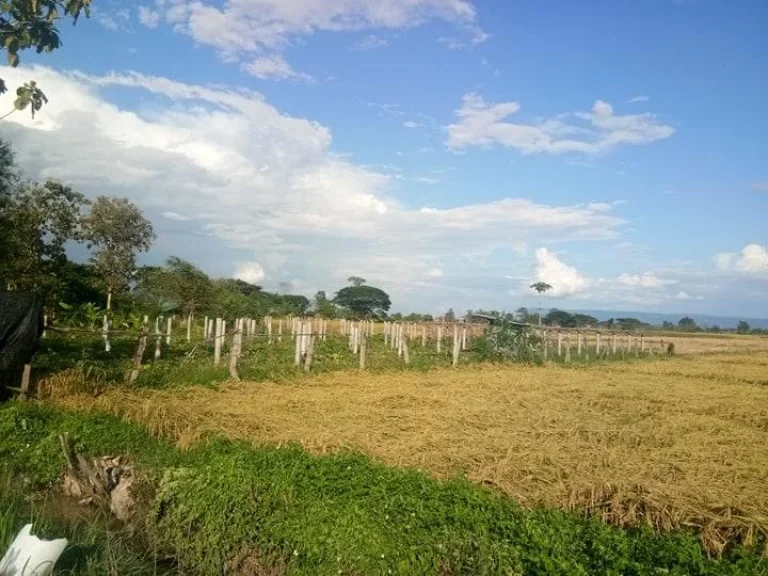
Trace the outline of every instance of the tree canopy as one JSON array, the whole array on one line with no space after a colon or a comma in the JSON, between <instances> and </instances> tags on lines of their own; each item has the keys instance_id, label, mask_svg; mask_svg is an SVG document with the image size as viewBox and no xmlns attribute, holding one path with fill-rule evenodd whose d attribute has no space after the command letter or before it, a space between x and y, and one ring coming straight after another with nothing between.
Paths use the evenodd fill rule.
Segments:
<instances>
[{"instance_id":1,"label":"tree canopy","mask_svg":"<svg viewBox=\"0 0 768 576\"><path fill-rule=\"evenodd\" d=\"M74 26L82 13L89 17L91 0L0 0L0 46L6 49L8 62L11 67L17 67L20 61L19 53L33 47L37 53L51 52L61 47L62 44L57 24L61 19L71 19ZM47 101L47 97L33 80L17 88L13 111L29 107L33 116ZM4 81L0 78L0 93L7 92L7 87Z\"/></svg>"},{"instance_id":2,"label":"tree canopy","mask_svg":"<svg viewBox=\"0 0 768 576\"><path fill-rule=\"evenodd\" d=\"M381 289L372 286L364 285L354 285L343 288L336 293L333 303L337 305L349 309L356 317L367 317L384 315L391 308L391 303L389 295Z\"/></svg>"},{"instance_id":3,"label":"tree canopy","mask_svg":"<svg viewBox=\"0 0 768 576\"><path fill-rule=\"evenodd\" d=\"M127 288L135 272L137 253L149 250L155 237L152 225L135 205L123 198L110 198L101 196L96 199L90 212L84 219L84 237L88 242L88 248L95 248L92 260L95 268L103 280L107 293L107 309L109 309L113 292L122 292Z\"/></svg>"}]
</instances>

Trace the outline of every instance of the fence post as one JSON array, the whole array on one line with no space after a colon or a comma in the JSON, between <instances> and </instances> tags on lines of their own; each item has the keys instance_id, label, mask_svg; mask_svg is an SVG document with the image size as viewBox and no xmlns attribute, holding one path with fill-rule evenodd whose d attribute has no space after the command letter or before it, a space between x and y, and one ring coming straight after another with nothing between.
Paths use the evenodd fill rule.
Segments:
<instances>
[{"instance_id":1,"label":"fence post","mask_svg":"<svg viewBox=\"0 0 768 576\"><path fill-rule=\"evenodd\" d=\"M410 365L410 358L408 345L407 340L406 338L402 338L401 344L401 348L404 361L406 365Z\"/></svg>"},{"instance_id":2,"label":"fence post","mask_svg":"<svg viewBox=\"0 0 768 576\"><path fill-rule=\"evenodd\" d=\"M571 362L571 337L570 333L567 333L565 339L566 337L565 359L565 363L570 364Z\"/></svg>"},{"instance_id":3,"label":"fence post","mask_svg":"<svg viewBox=\"0 0 768 576\"><path fill-rule=\"evenodd\" d=\"M366 368L367 341L367 337L363 336L360 342L360 349L359 366L360 370L365 370Z\"/></svg>"},{"instance_id":4,"label":"fence post","mask_svg":"<svg viewBox=\"0 0 768 576\"><path fill-rule=\"evenodd\" d=\"M156 319L155 330L155 344L154 359L157 360L161 358L161 348L162 336L159 327L159 323Z\"/></svg>"},{"instance_id":5,"label":"fence post","mask_svg":"<svg viewBox=\"0 0 768 576\"><path fill-rule=\"evenodd\" d=\"M208 318L206 315L204 318L203 334L203 338L204 340L208 339L209 335L209 327Z\"/></svg>"},{"instance_id":6,"label":"fence post","mask_svg":"<svg viewBox=\"0 0 768 576\"><path fill-rule=\"evenodd\" d=\"M109 322L108 315L105 314L103 317L103 336L105 348L105 352L111 352L111 344L109 338Z\"/></svg>"},{"instance_id":7,"label":"fence post","mask_svg":"<svg viewBox=\"0 0 768 576\"><path fill-rule=\"evenodd\" d=\"M596 338L596 357L600 357L601 345L601 333L597 331Z\"/></svg>"},{"instance_id":8,"label":"fence post","mask_svg":"<svg viewBox=\"0 0 768 576\"><path fill-rule=\"evenodd\" d=\"M138 342L137 348L134 355L133 362L133 367L129 375L129 383L133 383L138 377L140 372L143 355L147 345L148 325L148 316L144 316L142 327L142 332Z\"/></svg>"},{"instance_id":9,"label":"fence post","mask_svg":"<svg viewBox=\"0 0 768 576\"><path fill-rule=\"evenodd\" d=\"M214 366L217 367L220 365L221 357L222 343L224 323L221 318L215 318L214 341Z\"/></svg>"},{"instance_id":10,"label":"fence post","mask_svg":"<svg viewBox=\"0 0 768 576\"><path fill-rule=\"evenodd\" d=\"M458 365L460 349L460 342L459 338L458 325L454 323L453 330L453 351L452 366L455 367Z\"/></svg>"},{"instance_id":11,"label":"fence post","mask_svg":"<svg viewBox=\"0 0 768 576\"><path fill-rule=\"evenodd\" d=\"M235 328L231 342L229 358L229 371L231 378L237 381L241 381L237 370L237 365L240 353L240 349L242 340L242 335L243 319L235 319Z\"/></svg>"},{"instance_id":12,"label":"fence post","mask_svg":"<svg viewBox=\"0 0 768 576\"><path fill-rule=\"evenodd\" d=\"M187 320L187 326L186 341L189 342L191 341L191 335L192 317L192 313L191 311L188 315Z\"/></svg>"},{"instance_id":13,"label":"fence post","mask_svg":"<svg viewBox=\"0 0 768 576\"><path fill-rule=\"evenodd\" d=\"M549 337L547 330L546 329L543 331L542 346L542 352L543 360L545 363L548 359Z\"/></svg>"},{"instance_id":14,"label":"fence post","mask_svg":"<svg viewBox=\"0 0 768 576\"><path fill-rule=\"evenodd\" d=\"M310 372L313 363L315 346L315 337L311 335L308 336L306 353L304 363L304 368L305 372Z\"/></svg>"},{"instance_id":15,"label":"fence post","mask_svg":"<svg viewBox=\"0 0 768 576\"><path fill-rule=\"evenodd\" d=\"M579 330L577 333L577 353L578 357L582 357L582 334Z\"/></svg>"},{"instance_id":16,"label":"fence post","mask_svg":"<svg viewBox=\"0 0 768 576\"><path fill-rule=\"evenodd\" d=\"M422 325L421 328L421 342L422 348L426 346L426 326Z\"/></svg>"},{"instance_id":17,"label":"fence post","mask_svg":"<svg viewBox=\"0 0 768 576\"><path fill-rule=\"evenodd\" d=\"M170 345L171 344L172 324L172 317L167 318L167 328L166 345Z\"/></svg>"},{"instance_id":18,"label":"fence post","mask_svg":"<svg viewBox=\"0 0 768 576\"><path fill-rule=\"evenodd\" d=\"M461 350L466 350L467 348L467 330L466 326L462 326L462 335L461 346Z\"/></svg>"},{"instance_id":19,"label":"fence post","mask_svg":"<svg viewBox=\"0 0 768 576\"><path fill-rule=\"evenodd\" d=\"M617 349L617 344L616 335L614 332L611 336L611 340L612 352L613 355L616 355Z\"/></svg>"},{"instance_id":20,"label":"fence post","mask_svg":"<svg viewBox=\"0 0 768 576\"><path fill-rule=\"evenodd\" d=\"M438 325L437 330L436 351L439 355L441 353L442 349L443 328L442 325Z\"/></svg>"},{"instance_id":21,"label":"fence post","mask_svg":"<svg viewBox=\"0 0 768 576\"><path fill-rule=\"evenodd\" d=\"M562 334L560 330L558 330L557 335L557 353L558 357L562 357Z\"/></svg>"},{"instance_id":22,"label":"fence post","mask_svg":"<svg viewBox=\"0 0 768 576\"><path fill-rule=\"evenodd\" d=\"M640 337L640 354L643 354L644 352L645 345L644 338L644 334L641 334Z\"/></svg>"},{"instance_id":23,"label":"fence post","mask_svg":"<svg viewBox=\"0 0 768 576\"><path fill-rule=\"evenodd\" d=\"M22 400L26 400L29 394L31 371L31 363L24 364L20 389L20 397Z\"/></svg>"}]
</instances>

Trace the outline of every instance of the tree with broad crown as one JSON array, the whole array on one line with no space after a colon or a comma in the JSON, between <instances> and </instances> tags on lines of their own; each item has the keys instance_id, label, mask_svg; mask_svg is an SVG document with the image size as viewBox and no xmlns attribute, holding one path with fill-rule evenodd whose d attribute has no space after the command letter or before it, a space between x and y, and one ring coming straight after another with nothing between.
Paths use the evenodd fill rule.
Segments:
<instances>
[{"instance_id":1,"label":"tree with broad crown","mask_svg":"<svg viewBox=\"0 0 768 576\"><path fill-rule=\"evenodd\" d=\"M539 326L542 322L542 295L553 288L550 284L541 281L531 284L530 288L536 291L539 295Z\"/></svg>"},{"instance_id":2,"label":"tree with broad crown","mask_svg":"<svg viewBox=\"0 0 768 576\"><path fill-rule=\"evenodd\" d=\"M747 334L750 332L751 328L749 324L745 321L741 320L743 321L739 321L736 330L738 334Z\"/></svg>"},{"instance_id":3,"label":"tree with broad crown","mask_svg":"<svg viewBox=\"0 0 768 576\"><path fill-rule=\"evenodd\" d=\"M107 293L107 310L111 310L112 293L125 291L136 270L136 256L138 252L148 251L156 237L151 224L134 204L125 199L100 196L95 201L89 214L84 220L84 236L88 243L88 247L96 249L91 259L97 272L102 279Z\"/></svg>"},{"instance_id":4,"label":"tree with broad crown","mask_svg":"<svg viewBox=\"0 0 768 576\"><path fill-rule=\"evenodd\" d=\"M56 24L62 18L71 18L74 26L82 12L89 18L91 0L0 0L0 45L7 50L8 63L12 67L19 66L19 52L33 47L37 53L51 52L61 47L61 41ZM17 88L13 109L0 118L4 118L17 110L23 110L29 106L33 117L48 100L46 96L33 80ZM8 90L4 82L0 78L0 95Z\"/></svg>"},{"instance_id":5,"label":"tree with broad crown","mask_svg":"<svg viewBox=\"0 0 768 576\"><path fill-rule=\"evenodd\" d=\"M388 294L382 290L373 286L361 285L354 285L343 288L336 293L333 303L337 305L351 310L354 315L358 317L369 317L375 315L379 316L385 314L391 306L391 302Z\"/></svg>"},{"instance_id":6,"label":"tree with broad crown","mask_svg":"<svg viewBox=\"0 0 768 576\"><path fill-rule=\"evenodd\" d=\"M366 279L356 276L349 276L348 281L354 286L361 286L366 283Z\"/></svg>"}]
</instances>

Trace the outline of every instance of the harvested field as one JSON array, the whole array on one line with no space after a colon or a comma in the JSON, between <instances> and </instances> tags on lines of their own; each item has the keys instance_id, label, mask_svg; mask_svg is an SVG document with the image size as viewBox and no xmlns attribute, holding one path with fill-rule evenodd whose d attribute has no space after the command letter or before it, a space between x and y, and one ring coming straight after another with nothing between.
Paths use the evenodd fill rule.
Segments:
<instances>
[{"instance_id":1,"label":"harvested field","mask_svg":"<svg viewBox=\"0 0 768 576\"><path fill-rule=\"evenodd\" d=\"M460 471L475 481L493 486L529 505L543 504L598 513L611 523L626 525L648 522L661 530L684 526L696 527L710 550L717 552L730 540L750 542L768 530L768 357L756 353L711 355L617 364L598 364L576 368L511 366L375 375L346 372L322 375L292 384L229 384L218 389L198 388L158 391L109 390L99 397L67 396L58 401L70 407L96 407L145 424L156 433L170 436L187 446L210 431L263 443L298 442L317 453L349 448L359 449L388 464L421 468L441 477Z\"/></svg>"},{"instance_id":2,"label":"harvested field","mask_svg":"<svg viewBox=\"0 0 768 576\"><path fill-rule=\"evenodd\" d=\"M690 333L652 333L646 336L655 343L662 339L666 343L671 342L675 344L676 354L682 354L723 353L762 352L768 353L768 337L762 336L730 334Z\"/></svg>"}]
</instances>

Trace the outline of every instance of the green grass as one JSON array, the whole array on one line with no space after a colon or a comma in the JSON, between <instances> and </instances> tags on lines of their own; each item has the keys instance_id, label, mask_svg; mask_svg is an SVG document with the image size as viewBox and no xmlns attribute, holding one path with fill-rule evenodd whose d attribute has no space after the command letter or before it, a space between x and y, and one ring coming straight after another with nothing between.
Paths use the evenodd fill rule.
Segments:
<instances>
[{"instance_id":1,"label":"green grass","mask_svg":"<svg viewBox=\"0 0 768 576\"><path fill-rule=\"evenodd\" d=\"M117 338L112 341L112 352L106 353L101 339L68 334L52 333L43 342L34 362L33 378L38 381L49 379L66 371L70 388L89 393L114 385L125 386L125 378L131 367L131 360L136 344L135 338ZM182 340L174 340L171 346L162 345L162 358L154 360L154 336L149 339L141 373L133 386L151 388L177 387L195 385L210 386L228 380L227 357L228 347L224 346L222 361L220 367L213 367L213 346L189 344ZM294 342L287 334L280 342L276 336L271 343L262 337L245 341L238 368L241 378L250 381L294 381L305 376L304 369L294 366ZM434 340L423 346L418 338L409 343L410 363L406 365L397 352L384 344L383 336L379 335L368 340L367 370L374 373L410 370L424 371L451 366L451 341L446 339L440 353L436 352ZM359 358L350 352L346 336L329 335L327 340L317 340L312 370L314 374L359 368ZM571 356L571 365L589 365L598 362L628 362L642 360L647 354L638 357L635 353L610 355L605 347L600 358L595 358L594 349L578 356L574 347ZM460 356L460 365L495 361L484 340L478 337ZM559 358L551 347L548 362L565 363L565 354Z\"/></svg>"},{"instance_id":2,"label":"green grass","mask_svg":"<svg viewBox=\"0 0 768 576\"><path fill-rule=\"evenodd\" d=\"M10 478L0 478L0 555L8 548L21 528L28 523L33 523L32 534L44 539L67 538L70 542L57 563L54 574L61 575L65 574L89 576L102 576L106 574L125 576L168 575L176 572L168 562L162 562L139 550L121 530L113 527L96 513L87 517L81 512L77 518L61 518L61 511L54 513L45 499L32 501L23 497L21 487Z\"/></svg>"},{"instance_id":3,"label":"green grass","mask_svg":"<svg viewBox=\"0 0 768 576\"><path fill-rule=\"evenodd\" d=\"M142 428L105 415L75 413L33 404L13 403L0 408L0 466L13 476L35 487L55 484L64 465L57 438L58 432L67 432L78 450L91 455L127 454L156 487L145 522L149 541L160 553L174 556L182 573L215 575L234 554L243 552L279 573L316 575L373 574L690 575L768 575L768 564L758 553L733 546L721 560L709 559L694 536L683 531L659 536L648 529L624 530L554 510L522 508L512 500L459 478L439 482L417 471L388 468L358 454L314 456L297 447L255 447L249 444L213 439L183 453L169 443L149 436Z\"/></svg>"}]
</instances>

